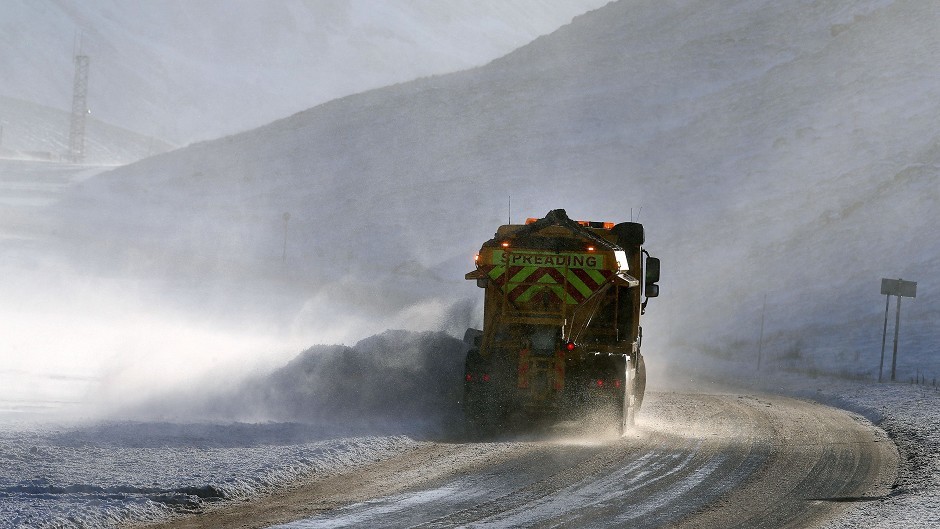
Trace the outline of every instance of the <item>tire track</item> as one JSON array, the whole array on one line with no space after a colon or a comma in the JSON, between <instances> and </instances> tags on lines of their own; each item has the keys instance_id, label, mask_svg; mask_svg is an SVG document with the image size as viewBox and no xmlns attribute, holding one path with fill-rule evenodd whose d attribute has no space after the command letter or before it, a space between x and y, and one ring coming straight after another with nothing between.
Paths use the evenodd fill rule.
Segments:
<instances>
[{"instance_id":1,"label":"tire track","mask_svg":"<svg viewBox=\"0 0 940 529\"><path fill-rule=\"evenodd\" d=\"M587 433L592 425L562 425L541 439L485 443L423 443L411 453L367 467L298 485L288 496L274 496L235 508L222 509L158 527L169 529L212 527L299 529L352 527L489 528L522 527L748 528L810 527L844 510L850 501L887 494L896 474L897 451L884 432L846 412L799 400L769 396L668 394L650 394L636 429L624 439Z\"/></svg>"}]
</instances>

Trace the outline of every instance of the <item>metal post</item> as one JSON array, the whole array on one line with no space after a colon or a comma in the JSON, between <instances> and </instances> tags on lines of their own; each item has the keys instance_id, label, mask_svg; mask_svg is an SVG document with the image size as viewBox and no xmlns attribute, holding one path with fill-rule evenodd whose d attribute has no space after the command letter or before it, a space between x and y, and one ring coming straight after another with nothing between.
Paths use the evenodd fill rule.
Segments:
<instances>
[{"instance_id":1,"label":"metal post","mask_svg":"<svg viewBox=\"0 0 940 529\"><path fill-rule=\"evenodd\" d=\"M899 328L900 317L901 301L902 296L898 295L897 298L897 303L896 320L894 342L892 364L891 381L895 381L896 369L897 352L898 348Z\"/></svg>"},{"instance_id":2,"label":"metal post","mask_svg":"<svg viewBox=\"0 0 940 529\"><path fill-rule=\"evenodd\" d=\"M886 278L882 278L881 293L887 296L897 296L897 309L892 363L891 378L892 382L896 380L896 368L900 321L901 301L901 297L907 297L916 298L916 292L917 282L900 279L895 280ZM884 345L886 335L888 300L886 300L885 336L883 336L882 359L882 365L883 367Z\"/></svg>"},{"instance_id":3,"label":"metal post","mask_svg":"<svg viewBox=\"0 0 940 529\"><path fill-rule=\"evenodd\" d=\"M80 54L75 57L75 74L73 88L72 110L70 119L69 148L68 158L71 162L80 163L84 161L84 145L85 123L88 112L87 100L89 61L89 56Z\"/></svg>"},{"instance_id":4,"label":"metal post","mask_svg":"<svg viewBox=\"0 0 940 529\"><path fill-rule=\"evenodd\" d=\"M288 238L288 224L291 217L290 212L286 212L283 214L284 226L284 234L283 245L282 260L282 264L286 264L287 236Z\"/></svg>"},{"instance_id":5,"label":"metal post","mask_svg":"<svg viewBox=\"0 0 940 529\"><path fill-rule=\"evenodd\" d=\"M886 344L886 332L888 319L888 315L890 295L886 295L886 303L884 323L883 338L881 353L881 359L879 368L879 372L878 383L882 382L883 369L885 348Z\"/></svg>"},{"instance_id":6,"label":"metal post","mask_svg":"<svg viewBox=\"0 0 940 529\"><path fill-rule=\"evenodd\" d=\"M765 293L763 302L762 311L760 331L759 347L758 351L757 366L757 371L759 372L761 368L762 352L762 343L763 337L765 316L766 304L766 299L767 297Z\"/></svg>"}]
</instances>

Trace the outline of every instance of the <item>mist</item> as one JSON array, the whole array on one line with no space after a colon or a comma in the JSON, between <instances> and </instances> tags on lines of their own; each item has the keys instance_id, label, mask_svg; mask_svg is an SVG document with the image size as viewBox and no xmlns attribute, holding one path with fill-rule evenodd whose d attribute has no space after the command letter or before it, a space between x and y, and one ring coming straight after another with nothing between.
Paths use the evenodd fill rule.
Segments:
<instances>
[{"instance_id":1,"label":"mist","mask_svg":"<svg viewBox=\"0 0 940 529\"><path fill-rule=\"evenodd\" d=\"M940 10L917 0L747 0L409 1L52 1L8 0L0 13L0 471L0 527L100 527L147 523L251 500L324 477L364 476L374 467L394 472L404 488L455 475L461 484L494 478L517 483L516 465L491 465L493 454L516 454L521 465L552 458L549 443L633 451L632 439L620 440L607 410L588 411L547 431L483 443L468 442L461 408L466 328L482 328L483 291L465 278L481 245L501 226L563 208L571 219L645 225L645 250L662 261L660 296L650 300L642 320L648 396L633 436L684 436L688 429L675 413L701 408L694 392L775 393L803 396L862 413L889 433L902 452L898 494L856 504L861 518L893 521L932 516L934 413L927 387L863 382L878 379L886 299L879 292L882 277L918 281L917 297L903 299L896 378L901 382L940 379L940 266L940 131ZM68 157L75 53L90 56L84 159ZM575 509L564 483L544 489ZM893 317L887 327L889 368Z\"/></svg>"},{"instance_id":2,"label":"mist","mask_svg":"<svg viewBox=\"0 0 940 529\"><path fill-rule=\"evenodd\" d=\"M0 68L9 73L0 83L0 147L2 182L0 314L4 316L1 411L20 416L34 412L83 416L134 405L208 383L223 387L252 373L272 371L314 343L352 343L390 328L445 331L458 335L469 325L468 298L403 294L395 300L369 294L369 281L356 273L323 278L291 240L289 259L280 237L264 238L271 256L239 255L259 244L258 230L243 230L245 220L279 232L285 208L272 212L270 219L228 201L224 218L202 218L175 235L151 237L146 230L169 222L158 197L147 207L98 208L92 203L77 204L72 214L107 214L120 234L98 224L79 237L59 201L102 172L185 144L255 127L332 99L397 82L483 64L569 21L573 16L604 3L588 0L571 3L412 3L393 5L282 2L273 4L168 2L135 6L109 1L40 5L28 2L8 3L1 19ZM68 146L68 114L73 76L72 54L91 56L85 167L56 163ZM210 185L209 194L163 191L166 196L187 196L201 205L218 204ZM209 153L227 169L243 160ZM297 208L290 232L304 228ZM256 167L259 178L281 169ZM179 240L195 243L181 249Z\"/></svg>"},{"instance_id":3,"label":"mist","mask_svg":"<svg viewBox=\"0 0 940 529\"><path fill-rule=\"evenodd\" d=\"M936 287L931 279L940 247L933 230L938 212L935 56L937 13L914 2L811 2L811 8L755 0L734 6L620 1L580 16L553 32L492 60L454 65L456 71L381 87L363 84L325 102L284 97L294 108L263 104L273 115L217 123L193 112L221 136L75 179L63 178L56 199L38 210L17 206L28 237L9 237L4 312L17 327L10 336L10 373L63 373L62 392L101 402L122 402L200 387L210 378L221 387L257 371L271 373L315 344L350 346L391 329L461 336L466 326L480 326L481 292L463 278L478 247L501 225L562 207L575 219L645 223L647 249L663 261L662 295L647 307L643 345L653 389L675 373L708 374L755 370L758 347L766 369L870 377L877 371L884 300L877 291L881 276L920 280L919 297L905 305L901 375L937 371ZM178 132L181 143L210 136ZM214 94L193 81L197 93Z\"/></svg>"},{"instance_id":4,"label":"mist","mask_svg":"<svg viewBox=\"0 0 940 529\"><path fill-rule=\"evenodd\" d=\"M177 146L243 131L342 96L421 77L465 69L486 63L570 21L572 17L605 4L604 0L580 0L562 3L537 0L511 2L421 1L385 5L367 1L342 2L285 0L262 5L251 1L167 1L139 4L110 0L40 4L26 0L6 2L0 24L0 70L8 73L0 83L1 108L30 104L66 111L59 119L67 123L72 94L73 54L79 50L91 58L88 95L92 118L144 137L144 149L167 150L158 141ZM31 129L5 111L2 116L7 125L8 142ZM23 150L47 150L33 144Z\"/></svg>"},{"instance_id":5,"label":"mist","mask_svg":"<svg viewBox=\"0 0 940 529\"><path fill-rule=\"evenodd\" d=\"M463 423L460 402L466 345L461 341L441 332L387 331L360 341L352 346L324 345L309 348L275 370L228 379L224 384L216 383L161 396L134 406L123 406L111 412L110 417L152 421L169 420L186 423L217 422L307 424L307 434L323 436L386 435L407 434L415 438L463 435Z\"/></svg>"}]
</instances>

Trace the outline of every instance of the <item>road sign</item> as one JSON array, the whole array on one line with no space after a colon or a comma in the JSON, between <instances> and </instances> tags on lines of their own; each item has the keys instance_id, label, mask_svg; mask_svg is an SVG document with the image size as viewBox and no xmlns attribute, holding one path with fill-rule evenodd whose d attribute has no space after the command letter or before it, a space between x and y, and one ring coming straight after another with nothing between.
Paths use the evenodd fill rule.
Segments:
<instances>
[{"instance_id":1,"label":"road sign","mask_svg":"<svg viewBox=\"0 0 940 529\"><path fill-rule=\"evenodd\" d=\"M895 329L891 376L891 381L895 381L897 354L899 335L900 315L901 297L916 297L916 289L917 283L900 279L895 280L886 278L882 278L881 287L881 294L886 295L886 303L884 329L881 357L881 362L879 370L879 382L881 382L883 369L888 315L889 300L892 295L897 296Z\"/></svg>"},{"instance_id":2,"label":"road sign","mask_svg":"<svg viewBox=\"0 0 940 529\"><path fill-rule=\"evenodd\" d=\"M916 297L916 289L917 283L912 281L905 281L901 279L896 280L892 279L883 278L881 285L881 295L892 295L912 298Z\"/></svg>"}]
</instances>

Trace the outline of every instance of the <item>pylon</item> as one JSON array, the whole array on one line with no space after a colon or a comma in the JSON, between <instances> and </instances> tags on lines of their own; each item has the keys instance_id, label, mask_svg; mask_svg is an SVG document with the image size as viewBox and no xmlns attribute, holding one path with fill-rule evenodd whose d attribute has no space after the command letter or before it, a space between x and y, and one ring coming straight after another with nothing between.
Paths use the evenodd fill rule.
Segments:
<instances>
[{"instance_id":1,"label":"pylon","mask_svg":"<svg viewBox=\"0 0 940 529\"><path fill-rule=\"evenodd\" d=\"M69 145L68 159L76 164L84 161L84 146L85 120L88 113L87 102L87 96L89 57L80 53L75 56L75 73L73 89L73 98L70 122Z\"/></svg>"}]
</instances>

